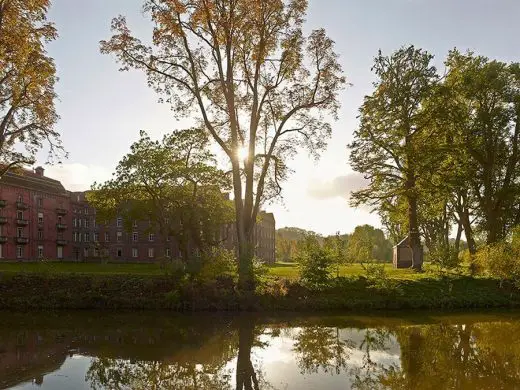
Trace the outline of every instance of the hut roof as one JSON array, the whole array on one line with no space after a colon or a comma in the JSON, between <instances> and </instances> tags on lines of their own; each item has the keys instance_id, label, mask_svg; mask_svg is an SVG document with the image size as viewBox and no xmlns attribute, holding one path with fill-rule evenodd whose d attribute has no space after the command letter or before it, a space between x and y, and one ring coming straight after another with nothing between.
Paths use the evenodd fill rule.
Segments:
<instances>
[{"instance_id":1,"label":"hut roof","mask_svg":"<svg viewBox=\"0 0 520 390\"><path fill-rule=\"evenodd\" d=\"M399 247L409 247L409 236L406 236L406 237L399 242L399 243L394 246L394 248Z\"/></svg>"}]
</instances>

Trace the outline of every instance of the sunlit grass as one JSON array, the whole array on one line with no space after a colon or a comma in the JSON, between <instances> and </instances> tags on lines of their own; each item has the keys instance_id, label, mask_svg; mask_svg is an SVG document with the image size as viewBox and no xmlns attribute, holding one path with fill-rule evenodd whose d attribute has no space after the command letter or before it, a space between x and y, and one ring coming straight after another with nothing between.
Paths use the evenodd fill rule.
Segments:
<instances>
[{"instance_id":1,"label":"sunlit grass","mask_svg":"<svg viewBox=\"0 0 520 390\"><path fill-rule=\"evenodd\" d=\"M415 280L432 277L432 271L437 270L433 265L426 263L423 268L425 272L419 273L409 269L395 269L392 264L387 264L384 265L385 270L390 278L405 280ZM296 263L283 263L279 262L269 267L269 275L277 277L292 279L297 279L299 276L299 265ZM339 272L339 276L348 277L362 276L367 274L361 263L348 265L340 266ZM460 271L464 273L464 268ZM336 271L332 272L335 276Z\"/></svg>"},{"instance_id":2,"label":"sunlit grass","mask_svg":"<svg viewBox=\"0 0 520 390\"><path fill-rule=\"evenodd\" d=\"M145 264L131 263L82 263L45 261L43 262L32 262L0 263L0 272L19 273L17 272L38 273L67 273L90 274L121 274L144 275L159 275L164 274L164 270L159 264L149 263ZM435 267L427 263L424 267L425 272L421 273L417 273L410 269L394 269L391 263L384 265L389 277L404 280L416 280L431 277ZM280 263L268 266L268 275L275 277L291 279L299 279L299 265L296 263ZM367 275L361 264L353 264L340 267L339 276L346 276L353 277ZM335 275L336 271L332 273Z\"/></svg>"}]
</instances>

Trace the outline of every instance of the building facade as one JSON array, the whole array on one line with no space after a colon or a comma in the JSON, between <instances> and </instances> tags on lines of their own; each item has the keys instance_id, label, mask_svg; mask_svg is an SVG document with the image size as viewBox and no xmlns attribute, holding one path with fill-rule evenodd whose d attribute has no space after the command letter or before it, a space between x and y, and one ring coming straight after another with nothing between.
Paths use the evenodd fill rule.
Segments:
<instances>
[{"instance_id":1,"label":"building facade","mask_svg":"<svg viewBox=\"0 0 520 390\"><path fill-rule=\"evenodd\" d=\"M44 176L44 168L38 167L34 171L24 170L14 172L10 171L0 179L0 260L35 261L41 259L79 261L116 261L153 262L165 257L180 258L179 244L171 237L163 238L154 228L150 220L124 221L121 217L111 221L100 221L96 219L96 210L87 203L85 192L68 192L59 181ZM275 261L275 215L262 212L254 233L256 256L266 262L271 263ZM236 241L234 225L227 229L228 239L224 241L226 247L232 248Z\"/></svg>"}]
</instances>

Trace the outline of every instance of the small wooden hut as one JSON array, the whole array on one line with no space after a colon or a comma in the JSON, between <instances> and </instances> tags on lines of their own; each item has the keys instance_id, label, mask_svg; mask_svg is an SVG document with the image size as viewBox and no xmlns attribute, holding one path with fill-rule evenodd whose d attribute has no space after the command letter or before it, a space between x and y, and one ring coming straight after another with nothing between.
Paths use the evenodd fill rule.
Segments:
<instances>
[{"instance_id":1,"label":"small wooden hut","mask_svg":"<svg viewBox=\"0 0 520 390\"><path fill-rule=\"evenodd\" d=\"M414 254L416 260L415 264L415 268L421 268L423 263L424 254L423 251L423 247L420 245L412 249L410 237L408 236L393 247L393 264L395 268L411 268L413 264L413 260Z\"/></svg>"}]
</instances>

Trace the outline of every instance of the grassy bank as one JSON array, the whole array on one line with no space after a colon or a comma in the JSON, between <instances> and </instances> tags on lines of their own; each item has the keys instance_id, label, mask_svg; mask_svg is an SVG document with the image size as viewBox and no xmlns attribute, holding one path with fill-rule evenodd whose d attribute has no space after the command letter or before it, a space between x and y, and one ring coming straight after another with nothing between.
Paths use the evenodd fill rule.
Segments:
<instances>
[{"instance_id":1,"label":"grassy bank","mask_svg":"<svg viewBox=\"0 0 520 390\"><path fill-rule=\"evenodd\" d=\"M439 276L430 272L418 274L408 270L389 270L389 278L383 283L366 279L354 266L343 271L341 277L333 279L328 287L317 290L306 288L296 279L297 273L292 265L283 265L271 268L254 295L243 296L236 290L234 281L230 278L223 278L204 284L177 279L167 275L158 265L100 264L1 264L0 269L0 309L166 309L184 311L217 310L300 311L337 310L394 309L449 309L505 307L520 307L520 292L507 284L501 289L497 280L490 278L474 278L464 275Z\"/></svg>"},{"instance_id":2,"label":"grassy bank","mask_svg":"<svg viewBox=\"0 0 520 390\"><path fill-rule=\"evenodd\" d=\"M62 262L35 262L25 263L21 262L3 263L0 262L0 273L10 274L15 273L60 274L69 274L73 273L77 274L100 275L154 275L159 276L164 275L164 270L159 264L153 263L146 264L128 263L84 263ZM276 263L267 268L269 277L280 278L285 278L296 281L299 277L299 267L297 263ZM402 280L407 279L415 280L429 277L429 273L414 273L407 269L394 269L391 264L385 264L385 269L389 277ZM339 276L346 277L353 277L362 276L365 272L363 268L360 264L353 264L340 267ZM427 263L425 269L429 271L430 267Z\"/></svg>"}]
</instances>

